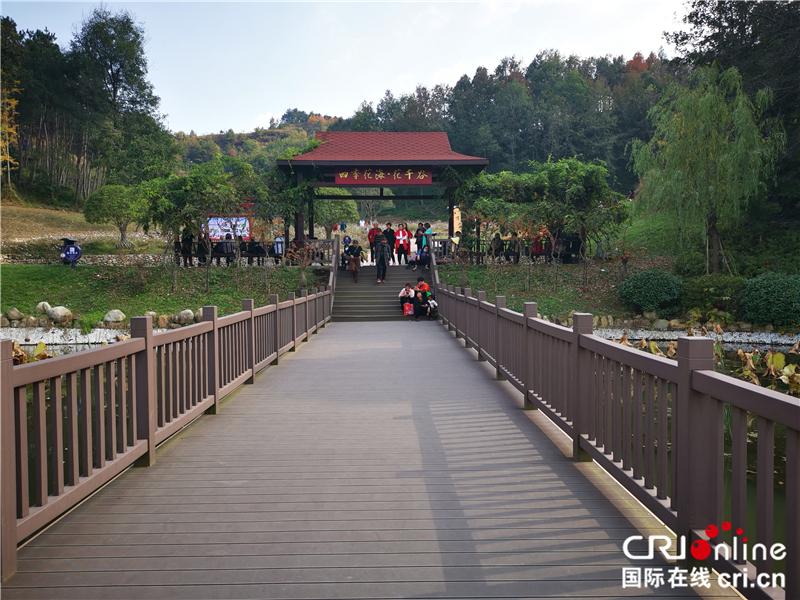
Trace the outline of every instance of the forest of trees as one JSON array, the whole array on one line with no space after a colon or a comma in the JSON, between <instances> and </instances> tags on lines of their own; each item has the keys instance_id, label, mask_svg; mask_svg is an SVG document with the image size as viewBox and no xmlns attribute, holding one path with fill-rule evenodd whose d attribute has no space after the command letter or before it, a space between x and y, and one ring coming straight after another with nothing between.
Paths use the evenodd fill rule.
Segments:
<instances>
[{"instance_id":1,"label":"forest of trees","mask_svg":"<svg viewBox=\"0 0 800 600\"><path fill-rule=\"evenodd\" d=\"M294 195L276 185L275 158L303 149L318 131L446 131L454 151L489 158L488 173L529 174L549 162L571 159L605 166L611 190L626 193L634 188L654 213L669 202L667 195L647 186L647 181L669 181L676 173L656 173L658 165L700 164L690 153L704 150L694 143L677 144L667 124L680 106L690 106L695 93L703 89L707 100L732 109L730 120L718 122L720 137L736 138L730 165L748 164L741 153L759 153L758 167L746 184L722 193L712 216L698 213L682 220L706 224L706 241L711 235L753 242L781 231L796 231L800 215L800 72L793 66L800 63L800 4L791 1L725 2L690 0L682 31L664 34L679 49L677 59L646 51L630 56L581 57L543 49L528 63L512 55L493 68L485 65L451 85L419 86L411 93L386 92L381 99L365 99L349 117L339 118L290 107L267 127L248 133L221 132L213 135L166 131L158 112L159 100L147 78L147 62L142 43L145 30L125 12L113 13L103 6L94 10L63 50L48 31L19 31L11 19L2 18L2 179L54 203L81 205L90 194L107 184L133 187L149 181L185 175L220 156L248 165L263 182L272 207ZM686 196L684 205L699 211L702 184ZM669 144L670 160L647 161L647 153L656 154ZM757 132L766 145L736 137L739 131ZM742 129L741 113L745 110L752 125ZM727 198L735 198L735 211L724 209Z\"/></svg>"}]
</instances>

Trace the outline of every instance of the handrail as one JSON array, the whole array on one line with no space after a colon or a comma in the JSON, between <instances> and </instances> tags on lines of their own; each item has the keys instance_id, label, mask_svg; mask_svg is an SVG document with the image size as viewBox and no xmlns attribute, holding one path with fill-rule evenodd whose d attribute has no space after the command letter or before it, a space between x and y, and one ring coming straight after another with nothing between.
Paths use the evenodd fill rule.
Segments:
<instances>
[{"instance_id":1,"label":"handrail","mask_svg":"<svg viewBox=\"0 0 800 600\"><path fill-rule=\"evenodd\" d=\"M759 573L773 573L773 557L759 554L755 566L745 561L709 558L709 564L720 572L745 574L737 588L747 597L800 598L800 400L713 372L713 342L710 338L680 337L677 362L648 354L594 336L592 314L574 313L572 329L537 319L537 303L525 303L523 314L506 309L503 295L488 303L485 293L436 283L439 311L443 324L496 369L496 373L523 393L525 409L539 409L573 439L574 460L595 460L672 530L688 539L687 546L704 534L705 526L722 524L724 450L723 411L726 404L732 415L732 522L735 528L746 526L747 482L747 414L755 414L758 420L757 461L757 531L746 531L751 549L756 542L770 548L773 542L774 491L773 486L775 424L786 426L786 538L785 589L760 587L754 582Z\"/></svg>"},{"instance_id":2,"label":"handrail","mask_svg":"<svg viewBox=\"0 0 800 600\"><path fill-rule=\"evenodd\" d=\"M216 414L221 400L240 385L254 382L255 374L270 364L277 364L281 354L292 350L330 321L339 237L333 241L332 273L328 289L303 290L299 298L290 292L288 300L279 304L277 295L272 295L268 306L255 308L252 300L243 300L241 312L218 318L216 306L204 306L202 322L171 331L154 333L151 317L134 317L131 321L131 339L100 348L14 367L11 340L0 340L0 443L2 580L9 578L17 569L17 544L86 498L129 466L150 466L155 463L157 446L203 413Z\"/></svg>"}]
</instances>

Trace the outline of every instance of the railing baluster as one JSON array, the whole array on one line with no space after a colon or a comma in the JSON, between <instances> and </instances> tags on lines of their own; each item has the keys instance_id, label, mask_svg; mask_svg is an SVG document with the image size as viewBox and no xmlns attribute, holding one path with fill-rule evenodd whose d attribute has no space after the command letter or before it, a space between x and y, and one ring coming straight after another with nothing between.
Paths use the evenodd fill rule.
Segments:
<instances>
[{"instance_id":1,"label":"railing baluster","mask_svg":"<svg viewBox=\"0 0 800 600\"><path fill-rule=\"evenodd\" d=\"M26 386L22 386L14 390L15 428L15 439L18 449L26 448L26 451L15 451L16 459L15 463L16 503L16 518L25 518L29 513L30 502L29 491L29 455L27 450L29 446L28 429L28 416ZM16 538L14 538L14 547L16 547Z\"/></svg>"},{"instance_id":2,"label":"railing baluster","mask_svg":"<svg viewBox=\"0 0 800 600\"><path fill-rule=\"evenodd\" d=\"M637 369L633 369L633 401L632 405L633 431L633 445L632 449L633 453L633 478L638 480L642 478L642 453L643 447L642 430L643 410L642 385L643 373Z\"/></svg>"},{"instance_id":3,"label":"railing baluster","mask_svg":"<svg viewBox=\"0 0 800 600\"><path fill-rule=\"evenodd\" d=\"M50 478L53 496L59 496L64 493L63 428L62 395L62 378L58 376L50 379L50 411L51 433L49 442L51 446L51 461L50 468L51 474Z\"/></svg>"},{"instance_id":4,"label":"railing baluster","mask_svg":"<svg viewBox=\"0 0 800 600\"><path fill-rule=\"evenodd\" d=\"M759 415L758 419L757 462L757 511L756 536L758 544L763 544L767 550L763 553L759 551L755 562L759 573L773 573L773 567L772 560L769 555L769 549L773 546L774 538L774 462L775 452L774 441L775 423Z\"/></svg>"},{"instance_id":5,"label":"railing baluster","mask_svg":"<svg viewBox=\"0 0 800 600\"><path fill-rule=\"evenodd\" d=\"M121 454L125 452L127 447L127 399L125 361L124 357L116 360L117 384L117 388L116 395L118 406L117 437L117 452Z\"/></svg>"},{"instance_id":6,"label":"railing baluster","mask_svg":"<svg viewBox=\"0 0 800 600\"><path fill-rule=\"evenodd\" d=\"M623 370L621 363L614 361L612 363L613 376L612 389L612 412L613 448L613 459L616 463L622 460L622 407L621 386L622 382Z\"/></svg>"},{"instance_id":7,"label":"railing baluster","mask_svg":"<svg viewBox=\"0 0 800 600\"><path fill-rule=\"evenodd\" d=\"M105 424L106 436L106 446L105 451L107 460L112 460L116 459L116 422L115 373L113 360L105 362L105 396L106 410L105 414L106 418Z\"/></svg>"},{"instance_id":8,"label":"railing baluster","mask_svg":"<svg viewBox=\"0 0 800 600\"><path fill-rule=\"evenodd\" d=\"M34 500L35 506L43 507L47 503L48 489L47 446L46 423L46 404L45 381L33 383L33 435L34 457Z\"/></svg>"},{"instance_id":9,"label":"railing baluster","mask_svg":"<svg viewBox=\"0 0 800 600\"><path fill-rule=\"evenodd\" d=\"M655 409L654 386L654 379L652 375L646 373L645 378L645 415L644 419L645 431L644 460L645 460L644 473L645 489L653 489L654 485L654 479L655 455L654 451L655 437Z\"/></svg>"},{"instance_id":10,"label":"railing baluster","mask_svg":"<svg viewBox=\"0 0 800 600\"><path fill-rule=\"evenodd\" d=\"M746 523L747 493L747 411L731 405L732 437L731 452L732 456L731 463L732 478L731 485L731 521L739 527ZM739 556L737 562L744 565L745 561L744 556Z\"/></svg>"},{"instance_id":11,"label":"railing baluster","mask_svg":"<svg viewBox=\"0 0 800 600\"><path fill-rule=\"evenodd\" d=\"M622 399L622 453L623 469L627 471L631 469L631 421L632 417L631 390L631 367L622 364Z\"/></svg>"},{"instance_id":12,"label":"railing baluster","mask_svg":"<svg viewBox=\"0 0 800 600\"><path fill-rule=\"evenodd\" d=\"M614 400L612 396L613 370L613 361L604 357L603 360L604 392L604 422L603 451L605 455L611 455L613 446L613 437L616 433L612 426L612 420Z\"/></svg>"},{"instance_id":13,"label":"railing baluster","mask_svg":"<svg viewBox=\"0 0 800 600\"><path fill-rule=\"evenodd\" d=\"M80 442L82 445L80 472L84 477L88 477L92 474L94 465L93 454L92 401L91 386L91 369L85 368L80 370L80 401L81 405L80 424Z\"/></svg>"},{"instance_id":14,"label":"railing baluster","mask_svg":"<svg viewBox=\"0 0 800 600\"><path fill-rule=\"evenodd\" d=\"M657 459L658 463L657 476L657 497L664 500L667 496L667 461L669 441L667 434L668 417L667 412L666 381L659 376L657 390Z\"/></svg>"},{"instance_id":15,"label":"railing baluster","mask_svg":"<svg viewBox=\"0 0 800 600\"><path fill-rule=\"evenodd\" d=\"M67 445L66 467L67 471L66 478L66 484L72 486L78 485L80 471L79 462L79 414L78 407L77 372L71 372L66 374L66 393L67 423L68 437L66 441Z\"/></svg>"}]
</instances>

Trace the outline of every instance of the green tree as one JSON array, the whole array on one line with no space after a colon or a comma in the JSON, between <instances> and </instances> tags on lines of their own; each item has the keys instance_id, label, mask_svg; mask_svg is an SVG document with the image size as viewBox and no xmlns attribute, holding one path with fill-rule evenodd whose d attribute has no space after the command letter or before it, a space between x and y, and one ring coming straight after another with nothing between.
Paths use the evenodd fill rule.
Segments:
<instances>
[{"instance_id":1,"label":"green tree","mask_svg":"<svg viewBox=\"0 0 800 600\"><path fill-rule=\"evenodd\" d=\"M342 222L357 222L359 218L358 206L354 200L347 198L340 199L314 199L314 215L316 223L324 228L328 239L332 239L333 227ZM321 188L317 191L322 195L333 195L350 196L349 192L341 188Z\"/></svg>"},{"instance_id":2,"label":"green tree","mask_svg":"<svg viewBox=\"0 0 800 600\"><path fill-rule=\"evenodd\" d=\"M117 227L120 233L120 239L116 247L127 248L132 248L133 244L127 239L127 229L129 224L142 218L146 206L140 195L120 185L106 185L88 197L84 210L84 217L88 223L112 223Z\"/></svg>"},{"instance_id":3,"label":"green tree","mask_svg":"<svg viewBox=\"0 0 800 600\"><path fill-rule=\"evenodd\" d=\"M771 99L768 91L759 92L754 106L743 92L741 78L737 70L701 69L694 74L689 87L670 86L660 102L648 113L656 131L648 144L637 140L633 145L634 168L644 183L638 198L639 203L644 210L668 214L685 240L695 234L697 223L701 224L707 250L706 271L720 272L720 253L725 253L718 227L739 218L749 202L765 190L764 182L772 173L775 159L784 147L785 137L776 131L765 137L758 122L759 116Z\"/></svg>"}]
</instances>

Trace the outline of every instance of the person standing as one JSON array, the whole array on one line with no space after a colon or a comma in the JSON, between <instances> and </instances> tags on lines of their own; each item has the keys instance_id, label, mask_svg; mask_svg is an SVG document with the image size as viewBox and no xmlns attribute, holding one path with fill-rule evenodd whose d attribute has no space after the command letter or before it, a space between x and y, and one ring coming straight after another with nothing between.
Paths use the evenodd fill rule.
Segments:
<instances>
[{"instance_id":1,"label":"person standing","mask_svg":"<svg viewBox=\"0 0 800 600\"><path fill-rule=\"evenodd\" d=\"M357 240L353 240L349 248L349 264L348 268L353 274L353 279L356 284L359 280L361 262L363 254L363 248L359 245Z\"/></svg>"},{"instance_id":2,"label":"person standing","mask_svg":"<svg viewBox=\"0 0 800 600\"><path fill-rule=\"evenodd\" d=\"M193 253L192 255L194 237L188 228L184 228L181 240L181 255L183 259L183 267L193 267Z\"/></svg>"},{"instance_id":3,"label":"person standing","mask_svg":"<svg viewBox=\"0 0 800 600\"><path fill-rule=\"evenodd\" d=\"M432 245L432 231L431 224L426 222L424 225L425 229L423 239L423 246L427 245L430 246Z\"/></svg>"},{"instance_id":4,"label":"person standing","mask_svg":"<svg viewBox=\"0 0 800 600\"><path fill-rule=\"evenodd\" d=\"M284 254L284 239L283 235L278 235L275 239L273 244L274 252L274 261L276 265L279 264Z\"/></svg>"},{"instance_id":5,"label":"person standing","mask_svg":"<svg viewBox=\"0 0 800 600\"><path fill-rule=\"evenodd\" d=\"M210 251L210 242L207 237L205 233L200 233L199 236L197 246L197 251L198 265L203 266L206 264L208 255Z\"/></svg>"},{"instance_id":6,"label":"person standing","mask_svg":"<svg viewBox=\"0 0 800 600\"><path fill-rule=\"evenodd\" d=\"M424 245L424 224L420 222L414 234L416 244L416 248L418 252L421 250Z\"/></svg>"},{"instance_id":7,"label":"person standing","mask_svg":"<svg viewBox=\"0 0 800 600\"><path fill-rule=\"evenodd\" d=\"M386 272L390 259L391 251L390 253L390 248L385 237L381 237L375 248L375 252L374 255L377 267L377 283L385 283Z\"/></svg>"},{"instance_id":8,"label":"person standing","mask_svg":"<svg viewBox=\"0 0 800 600\"><path fill-rule=\"evenodd\" d=\"M396 239L396 232L392 228L392 223L386 223L386 227L383 232L386 239L389 251L389 260L390 264L394 263L394 254Z\"/></svg>"},{"instance_id":9,"label":"person standing","mask_svg":"<svg viewBox=\"0 0 800 600\"><path fill-rule=\"evenodd\" d=\"M375 257L375 249L376 243L375 238L381 231L379 227L377 222L374 222L372 228L367 232L367 236L369 244L370 254L370 261L374 263Z\"/></svg>"},{"instance_id":10,"label":"person standing","mask_svg":"<svg viewBox=\"0 0 800 600\"><path fill-rule=\"evenodd\" d=\"M397 261L398 265L401 264L401 259L405 258L406 265L408 268L408 256L410 245L410 235L405 224L401 223L398 230L395 234L395 245L397 256Z\"/></svg>"}]
</instances>

